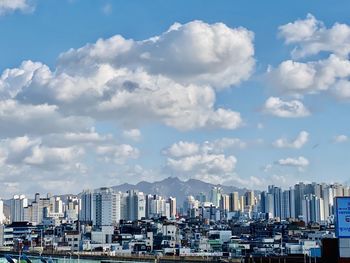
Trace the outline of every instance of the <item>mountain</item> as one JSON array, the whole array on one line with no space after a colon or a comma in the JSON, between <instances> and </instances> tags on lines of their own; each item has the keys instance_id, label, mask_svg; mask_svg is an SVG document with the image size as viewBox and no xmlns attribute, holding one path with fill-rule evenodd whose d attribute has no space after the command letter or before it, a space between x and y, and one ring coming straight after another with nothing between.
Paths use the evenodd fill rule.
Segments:
<instances>
[{"instance_id":1,"label":"mountain","mask_svg":"<svg viewBox=\"0 0 350 263\"><path fill-rule=\"evenodd\" d=\"M183 201L185 200L186 196L191 195L195 196L201 192L205 193L209 197L210 190L214 186L219 186L223 188L224 193L230 193L236 191L241 195L248 189L239 188L234 186L220 185L216 185L208 183L198 180L194 179L190 179L186 181L183 181L176 177L169 177L163 180L151 183L144 181L140 182L135 185L126 183L116 186L111 187L117 191L125 192L129 190L134 189L144 192L146 194L155 194L169 197L170 196L176 197L179 205L182 205Z\"/></svg>"}]
</instances>

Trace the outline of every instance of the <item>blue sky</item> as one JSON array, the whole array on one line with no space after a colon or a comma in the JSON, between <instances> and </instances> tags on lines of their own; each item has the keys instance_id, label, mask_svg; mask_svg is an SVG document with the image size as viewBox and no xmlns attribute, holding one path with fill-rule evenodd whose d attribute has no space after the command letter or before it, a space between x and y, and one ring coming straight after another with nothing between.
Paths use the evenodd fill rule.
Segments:
<instances>
[{"instance_id":1,"label":"blue sky","mask_svg":"<svg viewBox=\"0 0 350 263\"><path fill-rule=\"evenodd\" d=\"M78 192L82 189L129 182L160 180L169 176L177 176L183 179L195 178L210 182L262 189L269 183L286 187L299 181L348 182L349 131L350 73L349 57L350 25L348 1L296 1L152 1L18 0L0 1L0 138L0 188L5 189L4 196L20 193L47 192Z\"/></svg>"}]
</instances>

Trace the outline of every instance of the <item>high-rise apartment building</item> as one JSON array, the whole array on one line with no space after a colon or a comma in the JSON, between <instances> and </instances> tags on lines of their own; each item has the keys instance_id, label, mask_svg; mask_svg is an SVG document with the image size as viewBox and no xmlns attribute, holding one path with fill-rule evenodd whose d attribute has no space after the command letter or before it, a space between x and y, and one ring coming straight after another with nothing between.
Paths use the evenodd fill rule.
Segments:
<instances>
[{"instance_id":1,"label":"high-rise apartment building","mask_svg":"<svg viewBox=\"0 0 350 263\"><path fill-rule=\"evenodd\" d=\"M233 192L229 194L230 201L229 199L230 206L229 212L230 210L230 212L239 211L240 207L239 199L239 195L238 192Z\"/></svg>"},{"instance_id":2,"label":"high-rise apartment building","mask_svg":"<svg viewBox=\"0 0 350 263\"><path fill-rule=\"evenodd\" d=\"M139 220L146 217L146 198L144 194L143 193L136 190L129 190L127 193L126 198L127 212L126 219L131 221L135 220Z\"/></svg>"},{"instance_id":3,"label":"high-rise apartment building","mask_svg":"<svg viewBox=\"0 0 350 263\"><path fill-rule=\"evenodd\" d=\"M174 197L169 197L168 201L170 205L170 218L175 219L177 214L177 207L176 198Z\"/></svg>"},{"instance_id":4,"label":"high-rise apartment building","mask_svg":"<svg viewBox=\"0 0 350 263\"><path fill-rule=\"evenodd\" d=\"M24 221L24 208L28 206L28 199L23 195L16 195L11 199L10 204L11 215L10 218L11 222L19 222Z\"/></svg>"},{"instance_id":5,"label":"high-rise apartment building","mask_svg":"<svg viewBox=\"0 0 350 263\"><path fill-rule=\"evenodd\" d=\"M93 218L93 225L98 227L115 225L115 224L119 223L120 217L120 202L121 198L119 193L114 193L111 188L101 188L93 194L93 206L92 210Z\"/></svg>"},{"instance_id":6,"label":"high-rise apartment building","mask_svg":"<svg viewBox=\"0 0 350 263\"><path fill-rule=\"evenodd\" d=\"M295 194L294 189L290 189L282 192L281 212L281 219L295 218Z\"/></svg>"},{"instance_id":7,"label":"high-rise apartment building","mask_svg":"<svg viewBox=\"0 0 350 263\"><path fill-rule=\"evenodd\" d=\"M4 223L6 219L4 213L4 205L2 200L0 198L0 225Z\"/></svg>"},{"instance_id":8,"label":"high-rise apartment building","mask_svg":"<svg viewBox=\"0 0 350 263\"><path fill-rule=\"evenodd\" d=\"M215 187L212 187L210 194L210 202L215 206L219 208L220 206L221 199L222 193L222 189L223 188L219 187L213 186Z\"/></svg>"}]
</instances>

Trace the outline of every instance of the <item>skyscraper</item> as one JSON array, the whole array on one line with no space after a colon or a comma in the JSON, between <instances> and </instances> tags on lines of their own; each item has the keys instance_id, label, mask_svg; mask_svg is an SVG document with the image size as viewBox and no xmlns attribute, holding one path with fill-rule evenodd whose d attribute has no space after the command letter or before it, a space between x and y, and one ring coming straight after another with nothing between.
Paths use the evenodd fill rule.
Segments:
<instances>
[{"instance_id":1,"label":"skyscraper","mask_svg":"<svg viewBox=\"0 0 350 263\"><path fill-rule=\"evenodd\" d=\"M255 203L255 197L254 192L253 190L249 190L245 193L244 197L245 201L245 206L253 206Z\"/></svg>"},{"instance_id":2,"label":"skyscraper","mask_svg":"<svg viewBox=\"0 0 350 263\"><path fill-rule=\"evenodd\" d=\"M282 200L281 205L282 203L281 212L281 218L284 219L291 218L295 218L295 198L294 189L291 189L283 191L282 196Z\"/></svg>"},{"instance_id":3,"label":"skyscraper","mask_svg":"<svg viewBox=\"0 0 350 263\"><path fill-rule=\"evenodd\" d=\"M143 193L136 190L129 190L127 193L126 199L127 205L127 220L132 220L130 221L139 220L147 215L146 214L146 199L144 194Z\"/></svg>"},{"instance_id":4,"label":"skyscraper","mask_svg":"<svg viewBox=\"0 0 350 263\"><path fill-rule=\"evenodd\" d=\"M240 207L239 206L239 196L238 192L234 192L230 193L230 208L229 210L230 212L239 211Z\"/></svg>"},{"instance_id":5,"label":"skyscraper","mask_svg":"<svg viewBox=\"0 0 350 263\"><path fill-rule=\"evenodd\" d=\"M4 223L6 218L5 217L3 207L3 202L0 198L0 225Z\"/></svg>"},{"instance_id":6,"label":"skyscraper","mask_svg":"<svg viewBox=\"0 0 350 263\"><path fill-rule=\"evenodd\" d=\"M274 198L273 194L263 191L261 194L261 200L260 198L261 205L260 203L261 212L265 213L267 216L267 218L273 218L275 217L274 210L275 212L274 205Z\"/></svg>"},{"instance_id":7,"label":"skyscraper","mask_svg":"<svg viewBox=\"0 0 350 263\"><path fill-rule=\"evenodd\" d=\"M272 195L273 196L274 208L274 217L282 218L281 217L282 213L282 189L273 185L269 185L271 186L268 186L268 193Z\"/></svg>"},{"instance_id":8,"label":"skyscraper","mask_svg":"<svg viewBox=\"0 0 350 263\"><path fill-rule=\"evenodd\" d=\"M92 222L93 220L93 191L89 190L84 190L81 196L79 216L79 221L84 222Z\"/></svg>"},{"instance_id":9,"label":"skyscraper","mask_svg":"<svg viewBox=\"0 0 350 263\"><path fill-rule=\"evenodd\" d=\"M222 188L220 187L215 186L213 187L212 188L210 194L210 203L211 201L213 205L217 207L220 207L220 203L222 194Z\"/></svg>"},{"instance_id":10,"label":"skyscraper","mask_svg":"<svg viewBox=\"0 0 350 263\"><path fill-rule=\"evenodd\" d=\"M174 197L169 197L168 201L170 205L170 217L172 218L176 218L177 211L177 207L176 198Z\"/></svg>"},{"instance_id":11,"label":"skyscraper","mask_svg":"<svg viewBox=\"0 0 350 263\"><path fill-rule=\"evenodd\" d=\"M11 222L17 222L24 221L24 208L28 206L28 199L23 195L15 195L11 200L10 202L11 218L10 217Z\"/></svg>"},{"instance_id":12,"label":"skyscraper","mask_svg":"<svg viewBox=\"0 0 350 263\"><path fill-rule=\"evenodd\" d=\"M301 182L297 184L296 184L294 188L295 194L295 216L298 217L302 215L303 215L303 207L302 203L304 198L305 192L305 184Z\"/></svg>"},{"instance_id":13,"label":"skyscraper","mask_svg":"<svg viewBox=\"0 0 350 263\"><path fill-rule=\"evenodd\" d=\"M109 188L101 188L95 192L93 196L93 225L100 227L103 226L110 226L119 223L120 217L120 197L119 193L115 193Z\"/></svg>"},{"instance_id":14,"label":"skyscraper","mask_svg":"<svg viewBox=\"0 0 350 263\"><path fill-rule=\"evenodd\" d=\"M230 196L226 194L223 194L221 198L220 207L223 210L227 212L229 211L230 207Z\"/></svg>"}]
</instances>

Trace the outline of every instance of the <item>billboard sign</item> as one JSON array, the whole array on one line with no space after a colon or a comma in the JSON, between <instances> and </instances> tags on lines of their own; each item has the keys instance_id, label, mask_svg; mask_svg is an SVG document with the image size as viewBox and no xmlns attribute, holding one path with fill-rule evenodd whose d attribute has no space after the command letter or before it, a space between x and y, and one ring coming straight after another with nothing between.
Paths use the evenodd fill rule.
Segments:
<instances>
[{"instance_id":1,"label":"billboard sign","mask_svg":"<svg viewBox=\"0 0 350 263\"><path fill-rule=\"evenodd\" d=\"M350 238L350 197L337 197L336 200L336 233L338 238Z\"/></svg>"}]
</instances>

